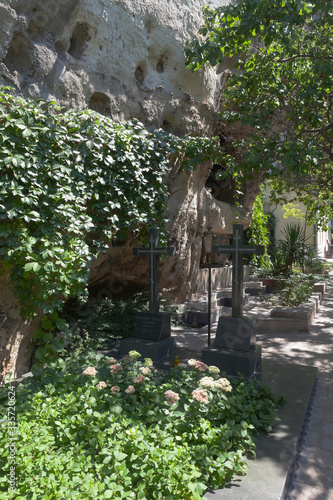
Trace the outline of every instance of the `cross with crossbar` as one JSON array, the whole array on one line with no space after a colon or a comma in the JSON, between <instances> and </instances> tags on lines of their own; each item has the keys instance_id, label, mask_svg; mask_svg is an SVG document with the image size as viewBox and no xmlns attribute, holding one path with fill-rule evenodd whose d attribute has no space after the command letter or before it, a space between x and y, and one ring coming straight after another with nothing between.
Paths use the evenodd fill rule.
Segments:
<instances>
[{"instance_id":1,"label":"cross with crossbar","mask_svg":"<svg viewBox=\"0 0 333 500\"><path fill-rule=\"evenodd\" d=\"M262 245L245 245L243 239L243 224L233 224L233 245L214 245L212 249L212 253L227 254L231 254L233 258L232 263L232 317L237 318L243 317L243 255L248 254L255 254L259 255L265 253L265 247Z\"/></svg>"},{"instance_id":2,"label":"cross with crossbar","mask_svg":"<svg viewBox=\"0 0 333 500\"><path fill-rule=\"evenodd\" d=\"M175 247L158 247L159 231L156 227L149 229L149 248L133 248L133 255L149 255L149 313L159 313L159 255L175 255Z\"/></svg>"}]
</instances>

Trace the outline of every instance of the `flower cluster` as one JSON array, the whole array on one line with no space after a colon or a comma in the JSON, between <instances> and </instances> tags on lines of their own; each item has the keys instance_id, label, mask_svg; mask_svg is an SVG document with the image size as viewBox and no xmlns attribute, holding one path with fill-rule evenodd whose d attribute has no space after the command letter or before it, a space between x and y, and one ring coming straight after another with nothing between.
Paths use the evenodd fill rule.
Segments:
<instances>
[{"instance_id":1,"label":"flower cluster","mask_svg":"<svg viewBox=\"0 0 333 500\"><path fill-rule=\"evenodd\" d=\"M232 391L232 387L228 379L224 378L221 378L217 380L215 380L211 377L207 376L201 379L199 383L200 386L213 389L214 388L222 389L226 392L228 392Z\"/></svg>"},{"instance_id":2,"label":"flower cluster","mask_svg":"<svg viewBox=\"0 0 333 500\"><path fill-rule=\"evenodd\" d=\"M232 387L228 379L225 378L221 378L216 381L216 387L220 388L224 391L226 392L230 392L232 391Z\"/></svg>"},{"instance_id":3,"label":"flower cluster","mask_svg":"<svg viewBox=\"0 0 333 500\"><path fill-rule=\"evenodd\" d=\"M145 366L141 367L139 369L143 375L149 375L151 372L150 368L149 368Z\"/></svg>"},{"instance_id":4,"label":"flower cluster","mask_svg":"<svg viewBox=\"0 0 333 500\"><path fill-rule=\"evenodd\" d=\"M208 388L215 388L216 386L216 382L212 377L206 376L202 378L199 383L200 386Z\"/></svg>"},{"instance_id":5,"label":"flower cluster","mask_svg":"<svg viewBox=\"0 0 333 500\"><path fill-rule=\"evenodd\" d=\"M112 374L116 373L122 370L123 369L121 365L119 364L115 364L111 365L111 366L110 370Z\"/></svg>"},{"instance_id":6,"label":"flower cluster","mask_svg":"<svg viewBox=\"0 0 333 500\"><path fill-rule=\"evenodd\" d=\"M117 393L121 391L120 390L119 386L113 386L111 387L111 391L114 395L115 394Z\"/></svg>"},{"instance_id":7,"label":"flower cluster","mask_svg":"<svg viewBox=\"0 0 333 500\"><path fill-rule=\"evenodd\" d=\"M212 365L208 367L209 374L210 373L214 374L218 374L220 373L220 369L217 367Z\"/></svg>"},{"instance_id":8,"label":"flower cluster","mask_svg":"<svg viewBox=\"0 0 333 500\"><path fill-rule=\"evenodd\" d=\"M116 364L119 362L115 359L115 358L111 357L112 358L108 358L107 361L108 364L113 364L111 365Z\"/></svg>"},{"instance_id":9,"label":"flower cluster","mask_svg":"<svg viewBox=\"0 0 333 500\"><path fill-rule=\"evenodd\" d=\"M134 393L135 391L135 389L133 385L129 385L125 390L125 393L130 394Z\"/></svg>"},{"instance_id":10,"label":"flower cluster","mask_svg":"<svg viewBox=\"0 0 333 500\"><path fill-rule=\"evenodd\" d=\"M100 390L107 387L107 384L103 381L101 381L95 386Z\"/></svg>"},{"instance_id":11,"label":"flower cluster","mask_svg":"<svg viewBox=\"0 0 333 500\"><path fill-rule=\"evenodd\" d=\"M132 363L133 360L129 354L126 355L121 358L121 362L125 364L129 364Z\"/></svg>"},{"instance_id":12,"label":"flower cluster","mask_svg":"<svg viewBox=\"0 0 333 500\"><path fill-rule=\"evenodd\" d=\"M141 359L141 354L138 352L134 350L131 350L129 353L130 358L131 356L132 361L135 361L139 359L140 357Z\"/></svg>"},{"instance_id":13,"label":"flower cluster","mask_svg":"<svg viewBox=\"0 0 333 500\"><path fill-rule=\"evenodd\" d=\"M204 372L208 370L208 366L204 363L200 361L192 359L191 358L188 362L189 365L192 366L202 372Z\"/></svg>"},{"instance_id":14,"label":"flower cluster","mask_svg":"<svg viewBox=\"0 0 333 500\"><path fill-rule=\"evenodd\" d=\"M192 394L191 393L193 399L201 403L207 404L209 403L208 394L204 389L198 388L193 391Z\"/></svg>"},{"instance_id":15,"label":"flower cluster","mask_svg":"<svg viewBox=\"0 0 333 500\"><path fill-rule=\"evenodd\" d=\"M170 405L172 405L176 403L179 399L179 394L170 390L168 390L164 392L164 394L166 399L166 403Z\"/></svg>"},{"instance_id":16,"label":"flower cluster","mask_svg":"<svg viewBox=\"0 0 333 500\"><path fill-rule=\"evenodd\" d=\"M97 370L93 367L89 366L91 367L86 368L82 373L82 375L96 376L95 375L97 374Z\"/></svg>"},{"instance_id":17,"label":"flower cluster","mask_svg":"<svg viewBox=\"0 0 333 500\"><path fill-rule=\"evenodd\" d=\"M133 379L133 382L136 383L142 383L146 380L145 376L141 375L139 375Z\"/></svg>"}]
</instances>

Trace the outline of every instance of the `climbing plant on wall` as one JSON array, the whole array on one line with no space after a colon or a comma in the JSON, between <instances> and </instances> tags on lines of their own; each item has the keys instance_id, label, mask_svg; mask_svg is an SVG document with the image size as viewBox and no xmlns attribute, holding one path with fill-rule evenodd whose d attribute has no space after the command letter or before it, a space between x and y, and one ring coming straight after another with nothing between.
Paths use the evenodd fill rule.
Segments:
<instances>
[{"instance_id":1,"label":"climbing plant on wall","mask_svg":"<svg viewBox=\"0 0 333 500\"><path fill-rule=\"evenodd\" d=\"M208 159L216 150L214 140L203 138L178 138L161 130L149 132L137 119L122 125L93 111L63 111L53 102L35 101L15 96L10 89L1 88L0 95L0 264L9 268L22 304L22 313L29 318L38 310L46 313L48 330L50 317L57 320L57 311L68 297L86 297L86 284L89 277L89 262L112 243L121 242L131 232L138 232L152 223L163 229L166 219L167 178L170 165L170 155L180 155L184 169Z\"/></svg>"}]
</instances>

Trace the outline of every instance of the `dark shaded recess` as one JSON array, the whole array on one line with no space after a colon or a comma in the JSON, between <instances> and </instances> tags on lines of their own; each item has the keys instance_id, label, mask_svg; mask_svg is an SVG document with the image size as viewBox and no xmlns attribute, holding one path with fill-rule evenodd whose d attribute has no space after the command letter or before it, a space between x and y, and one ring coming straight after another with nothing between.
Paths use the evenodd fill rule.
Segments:
<instances>
[{"instance_id":1,"label":"dark shaded recess","mask_svg":"<svg viewBox=\"0 0 333 500\"><path fill-rule=\"evenodd\" d=\"M135 79L138 85L144 85L145 73L142 67L140 65L136 68L135 73Z\"/></svg>"},{"instance_id":2,"label":"dark shaded recess","mask_svg":"<svg viewBox=\"0 0 333 500\"><path fill-rule=\"evenodd\" d=\"M113 299L111 298L122 300L130 300L134 294L145 292L147 292L147 300L148 298L148 288L138 281L136 283L135 281L111 279L112 280L105 281L93 286L88 286L89 293L89 297L92 298L104 299L106 298Z\"/></svg>"},{"instance_id":3,"label":"dark shaded recess","mask_svg":"<svg viewBox=\"0 0 333 500\"><path fill-rule=\"evenodd\" d=\"M235 180L230 176L225 177L227 178L221 180L216 177L217 174L222 171L226 171L226 166L222 163L218 164L214 164L209 176L206 182L205 186L210 189L213 197L218 200L226 203L233 204L235 203L236 185ZM227 153L231 152L233 148L232 147L233 140L229 134L221 134L219 137L221 150Z\"/></svg>"},{"instance_id":4,"label":"dark shaded recess","mask_svg":"<svg viewBox=\"0 0 333 500\"><path fill-rule=\"evenodd\" d=\"M82 57L87 46L87 44L91 38L89 30L89 25L85 23L78 23L75 28L72 35L70 42L70 46L68 50L69 54L78 59Z\"/></svg>"},{"instance_id":5,"label":"dark shaded recess","mask_svg":"<svg viewBox=\"0 0 333 500\"><path fill-rule=\"evenodd\" d=\"M164 71L164 60L162 57L157 63L156 67L156 71L159 73L163 73Z\"/></svg>"},{"instance_id":6,"label":"dark shaded recess","mask_svg":"<svg viewBox=\"0 0 333 500\"><path fill-rule=\"evenodd\" d=\"M29 49L29 41L21 34L19 33L14 36L6 56L3 62L11 73L16 71L20 74L24 75L28 73L30 69L31 65L31 55Z\"/></svg>"},{"instance_id":7,"label":"dark shaded recess","mask_svg":"<svg viewBox=\"0 0 333 500\"><path fill-rule=\"evenodd\" d=\"M165 115L162 124L162 129L177 136L181 136L183 135L182 130L182 125L179 121L176 116L170 115Z\"/></svg>"},{"instance_id":8,"label":"dark shaded recess","mask_svg":"<svg viewBox=\"0 0 333 500\"><path fill-rule=\"evenodd\" d=\"M111 115L111 107L110 98L106 95L102 93L98 92L95 92L90 99L89 103L88 108L97 112L103 115L110 117Z\"/></svg>"}]
</instances>

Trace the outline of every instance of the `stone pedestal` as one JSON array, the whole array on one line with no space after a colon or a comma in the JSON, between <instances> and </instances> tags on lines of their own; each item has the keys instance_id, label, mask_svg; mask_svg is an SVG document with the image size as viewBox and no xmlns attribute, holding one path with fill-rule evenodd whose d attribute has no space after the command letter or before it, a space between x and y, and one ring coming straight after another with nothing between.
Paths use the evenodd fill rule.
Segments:
<instances>
[{"instance_id":1,"label":"stone pedestal","mask_svg":"<svg viewBox=\"0 0 333 500\"><path fill-rule=\"evenodd\" d=\"M126 355L132 350L139 352L143 358L151 358L154 362L160 361L169 356L175 353L176 349L176 342L174 338L170 337L161 341L150 341L143 339L138 339L133 337L131 338L122 340L120 344L120 351L121 355Z\"/></svg>"},{"instance_id":2,"label":"stone pedestal","mask_svg":"<svg viewBox=\"0 0 333 500\"><path fill-rule=\"evenodd\" d=\"M176 349L176 343L175 339L171 337L171 326L170 313L149 313L143 312L138 314L133 336L127 339L123 339L120 343L120 351L121 355L126 355L132 350L139 352L141 356L150 358L154 361L159 361L174 353Z\"/></svg>"},{"instance_id":3,"label":"stone pedestal","mask_svg":"<svg viewBox=\"0 0 333 500\"><path fill-rule=\"evenodd\" d=\"M261 347L255 344L255 334L252 322L243 318L236 318L220 317L215 340L214 345L206 348L202 351L202 361L208 365L212 365L216 366L229 375L236 376L240 373L247 378L251 378L254 374L260 370L261 362Z\"/></svg>"}]
</instances>

